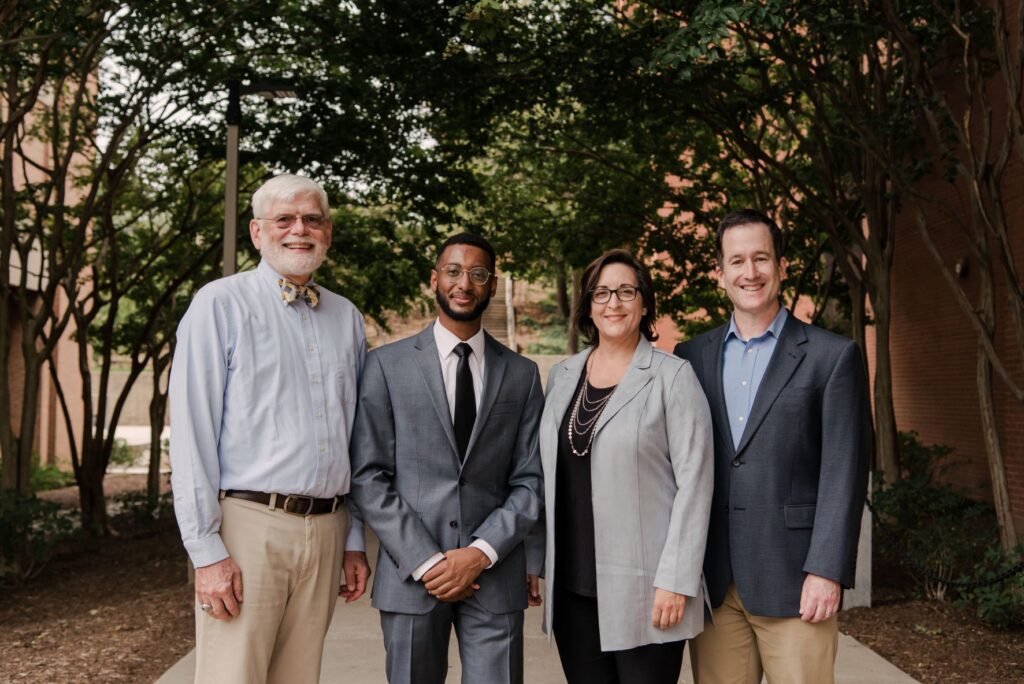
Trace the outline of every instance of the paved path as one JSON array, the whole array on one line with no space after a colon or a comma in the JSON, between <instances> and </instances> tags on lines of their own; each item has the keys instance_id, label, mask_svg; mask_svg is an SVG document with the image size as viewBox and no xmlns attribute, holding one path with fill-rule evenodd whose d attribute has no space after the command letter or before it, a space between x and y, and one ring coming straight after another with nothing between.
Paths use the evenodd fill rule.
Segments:
<instances>
[{"instance_id":1,"label":"paved path","mask_svg":"<svg viewBox=\"0 0 1024 684\"><path fill-rule=\"evenodd\" d=\"M332 624L327 636L322 671L321 682L343 684L386 684L384 669L385 656L377 612L371 608L368 595L353 604L338 604ZM837 663L837 684L912 684L916 681L851 637L841 633ZM546 636L540 631L541 611L537 609L527 610L525 634L525 684L564 684L556 650L548 648ZM158 680L158 684L189 684L194 678L194 650L180 660ZM450 671L448 682L458 684L461 674L456 642L453 636L449 655ZM691 684L688 650L680 683ZM375 539L367 534L372 559L376 556Z\"/></svg>"}]
</instances>

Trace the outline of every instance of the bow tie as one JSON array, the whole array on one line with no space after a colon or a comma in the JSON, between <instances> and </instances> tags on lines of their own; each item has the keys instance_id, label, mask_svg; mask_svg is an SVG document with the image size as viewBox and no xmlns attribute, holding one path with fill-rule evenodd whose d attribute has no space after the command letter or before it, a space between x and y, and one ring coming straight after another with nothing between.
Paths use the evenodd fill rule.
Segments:
<instances>
[{"instance_id":1,"label":"bow tie","mask_svg":"<svg viewBox=\"0 0 1024 684\"><path fill-rule=\"evenodd\" d=\"M280 299L287 305L299 298L305 299L310 308L316 308L319 301L319 288L315 285L298 285L282 278L277 281L281 288Z\"/></svg>"}]
</instances>

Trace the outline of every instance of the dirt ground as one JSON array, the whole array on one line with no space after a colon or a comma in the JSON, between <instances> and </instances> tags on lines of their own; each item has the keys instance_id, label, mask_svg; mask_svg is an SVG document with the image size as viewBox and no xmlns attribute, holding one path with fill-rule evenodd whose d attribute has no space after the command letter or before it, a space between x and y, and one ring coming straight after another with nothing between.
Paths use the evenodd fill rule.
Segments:
<instances>
[{"instance_id":1,"label":"dirt ground","mask_svg":"<svg viewBox=\"0 0 1024 684\"><path fill-rule=\"evenodd\" d=\"M102 541L93 548L56 560L28 586L0 589L0 682L152 682L194 646L192 592L187 580L186 557L172 520L147 530L132 529L122 520L114 520L120 535ZM861 641L924 684L999 684L1024 681L1024 630L998 632L988 628L969 610L946 603L906 599L898 589L885 586L886 576L878 576L875 607L841 612L840 629ZM142 477L109 478L111 492L145 487ZM47 497L74 506L78 496L73 488L48 493Z\"/></svg>"}]
</instances>

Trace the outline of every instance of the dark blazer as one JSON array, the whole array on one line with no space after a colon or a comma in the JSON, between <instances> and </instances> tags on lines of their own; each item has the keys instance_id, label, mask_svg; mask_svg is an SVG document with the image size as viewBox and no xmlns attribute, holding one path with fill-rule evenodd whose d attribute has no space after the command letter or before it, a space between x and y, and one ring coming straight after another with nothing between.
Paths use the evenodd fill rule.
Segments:
<instances>
[{"instance_id":1,"label":"dark blazer","mask_svg":"<svg viewBox=\"0 0 1024 684\"><path fill-rule=\"evenodd\" d=\"M382 546L373 583L373 606L383 611L413 614L426 614L438 603L410 573L436 553L468 545L478 537L491 544L500 559L479 578L480 588L471 599L491 613L507 613L527 608L526 568L523 541L540 516L543 492L537 433L543 400L537 365L486 336L484 391L464 461L461 465L432 326L414 336L370 351L361 380L351 448L353 479L351 493L359 514L378 536Z\"/></svg>"},{"instance_id":2,"label":"dark blazer","mask_svg":"<svg viewBox=\"0 0 1024 684\"><path fill-rule=\"evenodd\" d=\"M704 568L712 606L721 606L731 578L735 582L745 608L757 616L798 617L802 586L807 572L835 580L848 589L854 584L857 547L873 439L867 380L859 350L853 341L802 322L790 313L758 391L739 446L734 448L722 387L723 342L729 326L723 326L676 346L675 353L690 361L707 396L712 414L715 448L715 486Z\"/></svg>"}]
</instances>

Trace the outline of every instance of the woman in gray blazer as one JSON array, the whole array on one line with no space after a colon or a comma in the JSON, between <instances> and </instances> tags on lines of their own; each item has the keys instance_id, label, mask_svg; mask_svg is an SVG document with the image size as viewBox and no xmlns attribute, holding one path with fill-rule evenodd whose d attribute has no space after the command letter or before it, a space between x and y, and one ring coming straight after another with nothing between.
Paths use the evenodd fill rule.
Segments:
<instances>
[{"instance_id":1,"label":"woman in gray blazer","mask_svg":"<svg viewBox=\"0 0 1024 684\"><path fill-rule=\"evenodd\" d=\"M708 404L688 362L654 348L656 310L651 278L646 267L627 251L613 250L596 259L584 272L577 293L575 326L592 346L554 367L549 376L546 402L540 426L540 446L545 478L546 525L545 536L545 630L555 638L568 683L675 684L679 676L685 641L703 628L705 595L702 567L709 519L713 471L711 420Z\"/></svg>"}]
</instances>

